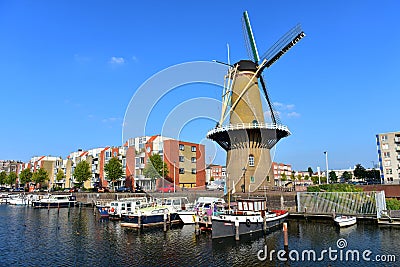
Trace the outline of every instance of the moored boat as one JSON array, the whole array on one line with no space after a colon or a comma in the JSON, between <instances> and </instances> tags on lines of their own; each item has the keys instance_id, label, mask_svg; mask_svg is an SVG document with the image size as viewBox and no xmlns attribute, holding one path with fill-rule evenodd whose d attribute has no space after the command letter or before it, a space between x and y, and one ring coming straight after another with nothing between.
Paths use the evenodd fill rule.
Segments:
<instances>
[{"instance_id":1,"label":"moored boat","mask_svg":"<svg viewBox=\"0 0 400 267\"><path fill-rule=\"evenodd\" d=\"M339 227L343 227L350 226L356 224L356 218L355 216L351 216L339 215L334 218L335 225L336 223Z\"/></svg>"},{"instance_id":2,"label":"moored boat","mask_svg":"<svg viewBox=\"0 0 400 267\"><path fill-rule=\"evenodd\" d=\"M166 224L170 225L175 224L180 224L182 223L177 212L173 210L171 210L167 207L159 206L150 207L139 209L132 213L127 214L124 218L124 222L120 226L126 227L139 228L159 226Z\"/></svg>"},{"instance_id":3,"label":"moored boat","mask_svg":"<svg viewBox=\"0 0 400 267\"><path fill-rule=\"evenodd\" d=\"M222 214L216 216L212 216L212 239L218 238L243 235L270 230L282 224L287 219L288 213L286 210L276 210L268 211L266 207L266 199L242 199L244 200L238 200L237 210L229 210Z\"/></svg>"},{"instance_id":4,"label":"moored boat","mask_svg":"<svg viewBox=\"0 0 400 267\"><path fill-rule=\"evenodd\" d=\"M194 208L196 213L195 215L195 219L197 222L201 230L206 231L210 231L212 228L212 216L215 216L220 214L225 213L225 203L224 199L220 198L210 197L200 197L197 201Z\"/></svg>"},{"instance_id":5,"label":"moored boat","mask_svg":"<svg viewBox=\"0 0 400 267\"><path fill-rule=\"evenodd\" d=\"M76 196L70 195L49 195L49 197L48 198L44 198L36 201L32 201L32 206L35 208L56 208L73 207L77 205Z\"/></svg>"},{"instance_id":6,"label":"moored boat","mask_svg":"<svg viewBox=\"0 0 400 267\"><path fill-rule=\"evenodd\" d=\"M146 197L135 197L131 198L128 198L110 202L110 206L108 210L108 212L110 220L123 220L124 217L129 213L131 213L138 209L147 207L152 204L148 201Z\"/></svg>"},{"instance_id":7,"label":"moored boat","mask_svg":"<svg viewBox=\"0 0 400 267\"><path fill-rule=\"evenodd\" d=\"M195 214L194 205L190 203L189 202L187 198L188 197L167 197L169 198L165 198L157 199L156 202L158 206L163 206L168 207L169 210L173 210L177 212L179 216L179 217L184 224L194 224L195 222Z\"/></svg>"}]
</instances>

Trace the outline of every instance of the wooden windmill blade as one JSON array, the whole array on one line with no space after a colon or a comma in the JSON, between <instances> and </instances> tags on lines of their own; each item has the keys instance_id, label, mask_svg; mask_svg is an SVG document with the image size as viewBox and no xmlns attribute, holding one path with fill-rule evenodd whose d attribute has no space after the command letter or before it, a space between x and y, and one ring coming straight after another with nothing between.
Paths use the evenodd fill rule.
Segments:
<instances>
[{"instance_id":1,"label":"wooden windmill blade","mask_svg":"<svg viewBox=\"0 0 400 267\"><path fill-rule=\"evenodd\" d=\"M258 63L260 58L259 59L259 55L256 44L252 29L250 23L249 17L247 12L246 10L243 14L242 20L243 30L243 34L245 39L245 43L248 54L250 58L253 58L254 62Z\"/></svg>"}]
</instances>

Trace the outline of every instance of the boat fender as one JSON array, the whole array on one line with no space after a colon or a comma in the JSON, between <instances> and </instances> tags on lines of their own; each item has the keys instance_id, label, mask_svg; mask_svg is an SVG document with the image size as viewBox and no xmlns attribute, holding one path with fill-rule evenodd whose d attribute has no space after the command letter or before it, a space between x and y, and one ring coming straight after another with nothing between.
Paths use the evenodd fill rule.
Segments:
<instances>
[{"instance_id":1,"label":"boat fender","mask_svg":"<svg viewBox=\"0 0 400 267\"><path fill-rule=\"evenodd\" d=\"M115 209L112 207L110 210L111 213L114 213Z\"/></svg>"},{"instance_id":2,"label":"boat fender","mask_svg":"<svg viewBox=\"0 0 400 267\"><path fill-rule=\"evenodd\" d=\"M249 219L246 219L246 226L249 227L250 227L251 223Z\"/></svg>"}]
</instances>

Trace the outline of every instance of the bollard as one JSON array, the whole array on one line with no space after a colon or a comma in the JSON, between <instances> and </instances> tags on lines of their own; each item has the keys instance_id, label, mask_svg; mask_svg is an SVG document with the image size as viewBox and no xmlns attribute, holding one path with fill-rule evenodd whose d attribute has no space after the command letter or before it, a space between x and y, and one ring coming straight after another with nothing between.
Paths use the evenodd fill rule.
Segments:
<instances>
[{"instance_id":1,"label":"bollard","mask_svg":"<svg viewBox=\"0 0 400 267\"><path fill-rule=\"evenodd\" d=\"M288 248L288 236L287 223L285 223L287 222L283 223L283 227L284 241L284 247L287 248Z\"/></svg>"},{"instance_id":2,"label":"bollard","mask_svg":"<svg viewBox=\"0 0 400 267\"><path fill-rule=\"evenodd\" d=\"M197 216L195 216L195 234L198 235L200 234L199 219L199 217Z\"/></svg>"},{"instance_id":3,"label":"bollard","mask_svg":"<svg viewBox=\"0 0 400 267\"><path fill-rule=\"evenodd\" d=\"M264 214L263 221L263 228L265 234L267 231L267 226L266 217Z\"/></svg>"},{"instance_id":4,"label":"bollard","mask_svg":"<svg viewBox=\"0 0 400 267\"><path fill-rule=\"evenodd\" d=\"M239 226L240 224L238 220L236 220L235 223L235 232L236 230L235 236L235 240L238 241L239 241L240 237L239 239Z\"/></svg>"},{"instance_id":5,"label":"bollard","mask_svg":"<svg viewBox=\"0 0 400 267\"><path fill-rule=\"evenodd\" d=\"M165 214L164 212L164 232L168 231L167 230L167 217L168 217L166 212Z\"/></svg>"}]
</instances>

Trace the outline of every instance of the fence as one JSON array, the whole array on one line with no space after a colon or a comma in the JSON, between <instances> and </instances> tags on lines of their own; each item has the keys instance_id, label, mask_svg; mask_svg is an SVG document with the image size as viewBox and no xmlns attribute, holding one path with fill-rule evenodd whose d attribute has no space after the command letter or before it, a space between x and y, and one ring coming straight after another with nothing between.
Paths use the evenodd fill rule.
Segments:
<instances>
[{"instance_id":1,"label":"fence","mask_svg":"<svg viewBox=\"0 0 400 267\"><path fill-rule=\"evenodd\" d=\"M377 192L373 191L369 192L297 192L297 212L303 212L319 214L328 214L339 213L353 215L376 215L379 219L381 216L381 212L386 209L385 195L384 191Z\"/></svg>"}]
</instances>

